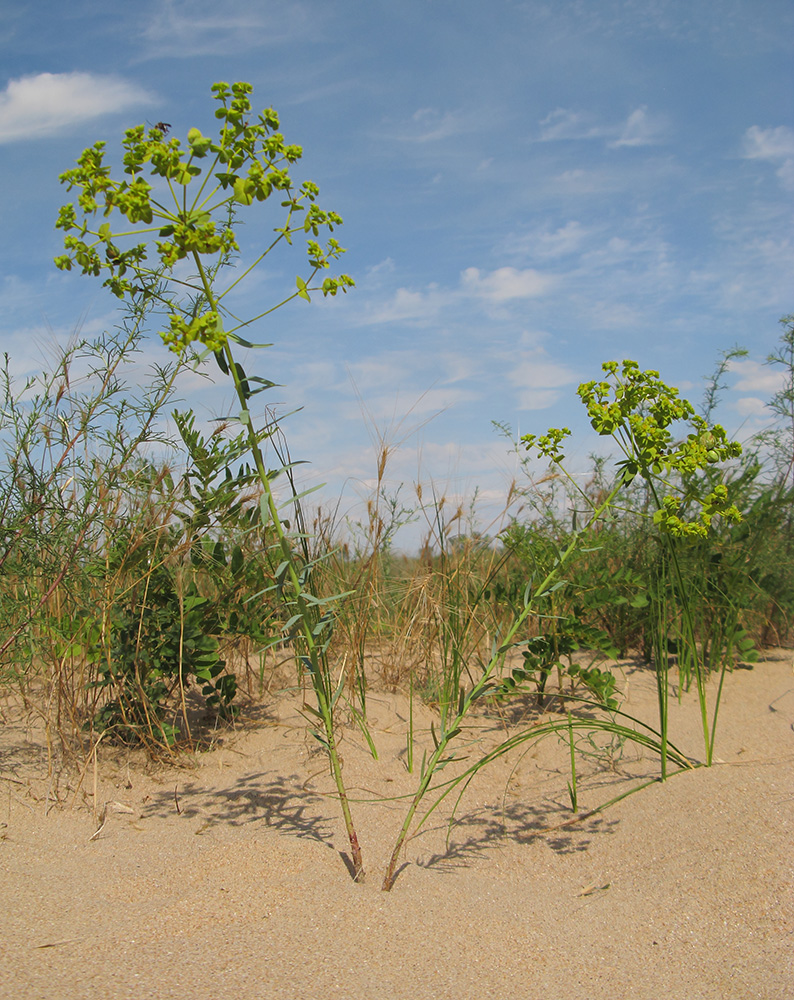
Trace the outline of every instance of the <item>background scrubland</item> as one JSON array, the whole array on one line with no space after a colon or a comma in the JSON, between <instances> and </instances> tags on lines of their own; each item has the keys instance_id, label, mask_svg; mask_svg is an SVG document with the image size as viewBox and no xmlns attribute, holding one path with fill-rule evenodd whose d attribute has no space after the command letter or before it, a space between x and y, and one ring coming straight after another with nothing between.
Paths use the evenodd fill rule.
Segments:
<instances>
[{"instance_id":1,"label":"background scrubland","mask_svg":"<svg viewBox=\"0 0 794 1000\"><path fill-rule=\"evenodd\" d=\"M188 412L168 422L179 360L158 368L142 386L129 382L140 334L127 329L75 345L46 372L22 385L4 375L0 488L0 666L3 691L45 721L53 759L73 755L85 761L98 740L138 743L167 754L207 741L217 726L232 722L239 705L266 698L280 685L306 682L292 670L289 613L280 597L280 556L256 517L262 490L245 459L242 435L221 424L203 433ZM514 482L498 533L477 530L476 495L467 509L451 505L428 484L392 496L384 486L390 451L384 442L365 517L352 521L335 509L315 509L310 496L289 507L296 561L306 567L317 599L342 593L328 650L335 674L346 679L338 711L353 723L366 719L368 691L378 688L403 691L443 710L480 673L496 641L522 607L528 585L545 575L594 505L613 487L615 462L595 457L580 495L556 467L535 476L524 458L525 475ZM617 510L589 528L564 572L565 584L537 600L521 631L523 667L514 680L542 708L548 678L559 694L611 696L607 659L633 657L650 665L663 640L665 653L675 655L682 627L664 547L648 513L652 502L642 481L637 479ZM794 443L794 325L784 320L780 351L769 362L785 370L785 386L770 402L770 424L725 471L730 498L743 514L740 524L720 524L680 547L680 562L706 671L718 671L754 649L789 643L794 596L792 514ZM422 551L407 556L394 546L397 529L410 520L425 525ZM290 462L278 434L269 441L282 497L290 494ZM715 404L726 365L724 358L701 404L706 417Z\"/></svg>"}]
</instances>

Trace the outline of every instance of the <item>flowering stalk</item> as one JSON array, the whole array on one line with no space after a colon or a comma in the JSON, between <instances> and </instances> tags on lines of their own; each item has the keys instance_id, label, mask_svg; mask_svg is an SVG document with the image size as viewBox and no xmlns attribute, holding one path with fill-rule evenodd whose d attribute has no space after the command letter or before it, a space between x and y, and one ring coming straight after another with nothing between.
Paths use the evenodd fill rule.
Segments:
<instances>
[{"instance_id":1,"label":"flowering stalk","mask_svg":"<svg viewBox=\"0 0 794 1000\"><path fill-rule=\"evenodd\" d=\"M363 862L345 789L335 736L334 707L340 691L334 689L325 654L333 625L334 602L344 595L319 600L306 589L306 567L298 564L272 489L273 474L266 466L260 442L274 432L272 426L257 430L251 417L252 396L274 385L268 379L247 375L233 353L234 344L254 348L239 332L296 297L310 301L310 291L333 296L355 284L345 273L316 280L345 250L330 236L323 247L317 239L322 229L331 232L343 222L339 214L321 209L317 203L319 188L308 180L295 189L288 169L302 157L302 147L287 144L279 130L278 114L269 108L254 116L248 83L217 83L212 89L219 105L214 115L223 122L217 141L191 128L184 148L164 122L147 131L142 125L126 130L123 143L125 180L115 181L104 161L105 144L99 141L82 153L76 167L61 175L61 182L79 190L77 203L62 206L55 226L64 231L64 253L54 260L60 270L79 267L84 275L105 276L104 284L120 300L128 299L168 318L159 335L170 350L181 356L191 353L197 364L213 356L222 373L232 379L240 410L237 420L245 426L250 451L263 492L259 510L262 530L273 530L281 560L276 588L289 614L284 630L301 645L300 663L311 675L321 732L314 733L327 751L349 839L355 878L364 879ZM282 241L290 245L297 234L307 237L308 277L297 276L294 290L276 305L244 321L238 321L225 302L243 281ZM236 211L268 199L278 192L285 218L272 240L222 292L217 286L218 273L240 250L236 235ZM117 212L130 224L124 231L113 231L110 221L95 222L99 211L106 219ZM173 269L184 260L195 266L195 276L184 278ZM141 176L147 164L154 184Z\"/></svg>"}]
</instances>

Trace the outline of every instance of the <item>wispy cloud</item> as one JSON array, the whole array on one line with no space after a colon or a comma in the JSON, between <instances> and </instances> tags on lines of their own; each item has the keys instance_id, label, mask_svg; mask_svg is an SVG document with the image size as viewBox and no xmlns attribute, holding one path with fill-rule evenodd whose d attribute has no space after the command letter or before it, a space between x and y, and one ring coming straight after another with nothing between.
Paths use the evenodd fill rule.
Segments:
<instances>
[{"instance_id":1,"label":"wispy cloud","mask_svg":"<svg viewBox=\"0 0 794 1000\"><path fill-rule=\"evenodd\" d=\"M785 126L780 126L776 128L762 129L758 126L752 126L746 132L744 138L744 155L748 158L773 159L784 158L794 156L794 130Z\"/></svg>"},{"instance_id":2,"label":"wispy cloud","mask_svg":"<svg viewBox=\"0 0 794 1000\"><path fill-rule=\"evenodd\" d=\"M410 118L399 124L391 123L387 138L401 142L419 145L436 143L448 138L471 131L476 127L473 123L471 115L467 116L459 111L444 111L431 107L423 107L416 110Z\"/></svg>"},{"instance_id":3,"label":"wispy cloud","mask_svg":"<svg viewBox=\"0 0 794 1000\"><path fill-rule=\"evenodd\" d=\"M733 385L735 390L740 392L763 393L767 399L783 388L785 379L784 373L780 369L764 364L752 359L733 360L730 365L730 370L738 374L740 379Z\"/></svg>"},{"instance_id":4,"label":"wispy cloud","mask_svg":"<svg viewBox=\"0 0 794 1000\"><path fill-rule=\"evenodd\" d=\"M155 103L155 97L141 87L114 76L105 76L81 72L59 74L43 73L10 80L0 97L0 144L43 137L64 131L78 123L134 107Z\"/></svg>"},{"instance_id":5,"label":"wispy cloud","mask_svg":"<svg viewBox=\"0 0 794 1000\"><path fill-rule=\"evenodd\" d=\"M766 402L762 399L755 397L741 397L735 401L733 408L737 411L740 416L747 417L769 418L770 414Z\"/></svg>"},{"instance_id":6,"label":"wispy cloud","mask_svg":"<svg viewBox=\"0 0 794 1000\"><path fill-rule=\"evenodd\" d=\"M742 419L742 428L743 436L749 436L774 424L774 415L768 404L774 395L785 387L785 375L780 369L753 358L732 359L729 366L730 372L739 377L730 388L730 392L726 399L727 407Z\"/></svg>"},{"instance_id":7,"label":"wispy cloud","mask_svg":"<svg viewBox=\"0 0 794 1000\"><path fill-rule=\"evenodd\" d=\"M786 126L763 129L758 126L751 126L745 133L743 141L744 157L748 159L758 159L779 164L776 173L783 187L788 190L794 190L794 130Z\"/></svg>"},{"instance_id":8,"label":"wispy cloud","mask_svg":"<svg viewBox=\"0 0 794 1000\"><path fill-rule=\"evenodd\" d=\"M453 295L440 289L433 283L422 290L417 291L402 287L397 289L388 301L376 306L364 314L363 322L376 324L395 322L428 322L434 319L444 307L452 301Z\"/></svg>"},{"instance_id":9,"label":"wispy cloud","mask_svg":"<svg viewBox=\"0 0 794 1000\"><path fill-rule=\"evenodd\" d=\"M484 272L477 268L471 267L462 271L461 284L463 289L476 297L497 303L518 299L536 298L549 292L556 282L555 276L545 275L533 269L520 270L513 267L502 267L490 272Z\"/></svg>"},{"instance_id":10,"label":"wispy cloud","mask_svg":"<svg viewBox=\"0 0 794 1000\"><path fill-rule=\"evenodd\" d=\"M633 111L622 126L618 137L607 143L608 147L613 148L643 146L656 144L660 142L666 126L660 117L649 115L647 108L643 106Z\"/></svg>"},{"instance_id":11,"label":"wispy cloud","mask_svg":"<svg viewBox=\"0 0 794 1000\"><path fill-rule=\"evenodd\" d=\"M454 407L477 401L482 396L474 390L447 386L431 388L421 390L418 386L409 388L407 392L401 393L390 386L386 393L368 396L366 403L366 409L369 417L379 423L399 424L431 417ZM358 407L351 404L347 415L348 419L355 419Z\"/></svg>"},{"instance_id":12,"label":"wispy cloud","mask_svg":"<svg viewBox=\"0 0 794 1000\"><path fill-rule=\"evenodd\" d=\"M500 305L513 301L540 297L551 291L558 282L557 276L544 274L532 268L522 269L508 266L489 271L485 271L475 267L466 268L461 273L458 288L443 288L434 282L419 291L403 287L397 289L387 301L373 307L362 315L362 322L369 324L400 322L431 322L438 318L442 311L478 301L485 305Z\"/></svg>"},{"instance_id":13,"label":"wispy cloud","mask_svg":"<svg viewBox=\"0 0 794 1000\"><path fill-rule=\"evenodd\" d=\"M569 196L587 196L595 194L609 194L619 190L623 181L621 175L612 170L604 169L591 169L573 168L551 177L547 183L547 188L550 194Z\"/></svg>"},{"instance_id":14,"label":"wispy cloud","mask_svg":"<svg viewBox=\"0 0 794 1000\"><path fill-rule=\"evenodd\" d=\"M517 391L519 410L538 410L548 408L558 401L561 394L558 390L577 381L577 374L566 365L554 361L541 346L532 350L520 352L512 362L507 378Z\"/></svg>"},{"instance_id":15,"label":"wispy cloud","mask_svg":"<svg viewBox=\"0 0 794 1000\"><path fill-rule=\"evenodd\" d=\"M250 4L217 0L164 0L158 7L156 14L143 30L147 58L161 57L194 58L198 56L232 54L263 46L282 45L289 41L305 40L309 34L313 34L322 15L316 7L309 11L304 3L293 0L286 4Z\"/></svg>"},{"instance_id":16,"label":"wispy cloud","mask_svg":"<svg viewBox=\"0 0 794 1000\"><path fill-rule=\"evenodd\" d=\"M412 141L422 143L440 140L459 133L464 130L464 122L462 116L454 112L446 112L442 113L432 108L424 108L416 111L413 116L414 130L403 137Z\"/></svg>"},{"instance_id":17,"label":"wispy cloud","mask_svg":"<svg viewBox=\"0 0 794 1000\"><path fill-rule=\"evenodd\" d=\"M589 304L588 316L594 328L610 330L641 328L645 322L642 312L638 309L626 303L611 301L595 301Z\"/></svg>"},{"instance_id":18,"label":"wispy cloud","mask_svg":"<svg viewBox=\"0 0 794 1000\"><path fill-rule=\"evenodd\" d=\"M652 145L661 142L668 125L662 116L650 114L646 106L641 106L631 112L625 120L619 123L605 124L599 123L591 114L564 108L556 108L539 123L541 128L539 140L543 142L575 140L604 139L609 148L631 147Z\"/></svg>"},{"instance_id":19,"label":"wispy cloud","mask_svg":"<svg viewBox=\"0 0 794 1000\"><path fill-rule=\"evenodd\" d=\"M534 228L524 233L511 233L505 240L505 251L513 255L532 260L555 259L578 253L589 236L589 232L579 221L571 220L553 230L548 225Z\"/></svg>"},{"instance_id":20,"label":"wispy cloud","mask_svg":"<svg viewBox=\"0 0 794 1000\"><path fill-rule=\"evenodd\" d=\"M542 142L590 138L597 136L599 132L589 123L586 115L580 112L575 112L569 109L557 108L540 121L541 131L539 138Z\"/></svg>"}]
</instances>

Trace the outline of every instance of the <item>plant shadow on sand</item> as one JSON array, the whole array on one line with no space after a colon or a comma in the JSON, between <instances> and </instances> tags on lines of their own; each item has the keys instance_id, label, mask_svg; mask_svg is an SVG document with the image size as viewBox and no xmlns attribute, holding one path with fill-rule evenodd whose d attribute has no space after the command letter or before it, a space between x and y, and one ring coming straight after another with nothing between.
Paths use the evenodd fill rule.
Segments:
<instances>
[{"instance_id":1,"label":"plant shadow on sand","mask_svg":"<svg viewBox=\"0 0 794 1000\"><path fill-rule=\"evenodd\" d=\"M273 771L261 771L237 780L231 788L207 789L194 782L175 786L175 790L155 793L143 806L142 817L158 816L164 818L178 811L186 817L203 817L206 828L218 825L239 826L260 821L280 832L301 838L311 839L332 847L332 821L329 815L318 814L323 797L307 790L304 781L296 774L283 775Z\"/></svg>"},{"instance_id":2,"label":"plant shadow on sand","mask_svg":"<svg viewBox=\"0 0 794 1000\"><path fill-rule=\"evenodd\" d=\"M238 779L232 787L206 789L196 782L175 785L173 790L156 792L143 804L141 818L156 816L163 819L174 816L175 811L187 818L203 818L203 823L196 832L202 834L214 827L239 827L259 822L285 836L312 840L334 851L340 857L351 877L356 878L354 863L348 852L339 849L334 840L334 818L330 811L326 811L327 797L306 789L306 780L295 773L283 774L273 771L260 771Z\"/></svg>"},{"instance_id":3,"label":"plant shadow on sand","mask_svg":"<svg viewBox=\"0 0 794 1000\"><path fill-rule=\"evenodd\" d=\"M555 854L562 855L586 852L596 836L610 835L616 832L619 822L601 815L576 817L560 822L559 818L563 810L560 803L532 804L514 803L502 809L487 807L468 812L455 821L452 827L447 848L418 859L415 863L420 867L446 873L469 867L492 851L497 850L506 843L527 844L534 841L543 841ZM439 832L443 827L438 826L426 832Z\"/></svg>"}]
</instances>

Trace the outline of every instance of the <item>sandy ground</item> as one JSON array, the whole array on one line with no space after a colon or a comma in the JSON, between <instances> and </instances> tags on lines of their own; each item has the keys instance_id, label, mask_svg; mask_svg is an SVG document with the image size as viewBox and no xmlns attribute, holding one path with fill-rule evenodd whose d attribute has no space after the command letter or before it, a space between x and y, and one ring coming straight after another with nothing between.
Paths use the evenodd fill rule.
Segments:
<instances>
[{"instance_id":1,"label":"sandy ground","mask_svg":"<svg viewBox=\"0 0 794 1000\"><path fill-rule=\"evenodd\" d=\"M391 894L380 891L381 878L406 806L399 800L354 803L368 875L365 885L352 883L345 860L347 846L323 758L307 735L294 698L271 703L178 767L150 764L108 748L96 773L47 775L45 751L30 726L7 719L0 741L0 998L83 998L353 998L357 1000L447 998L666 1000L794 998L794 678L791 651L780 651L751 670L737 669L725 683L714 766L675 775L571 826L568 748L554 737L485 771L470 785L451 828L442 809L407 846L399 878ZM369 712L380 757L374 762L356 728L346 730L342 748L351 795L362 800L408 793L415 779L405 769L406 701L398 696L373 695ZM655 760L628 744L595 761L580 757L579 810L590 810L659 771ZM702 756L697 699L692 693L672 709L671 738L695 759ZM653 722L655 709L652 678L647 671L625 668L626 710ZM494 717L477 719L485 747L496 738L503 722ZM420 714L425 746L431 715ZM106 802L106 823L97 829Z\"/></svg>"}]
</instances>

